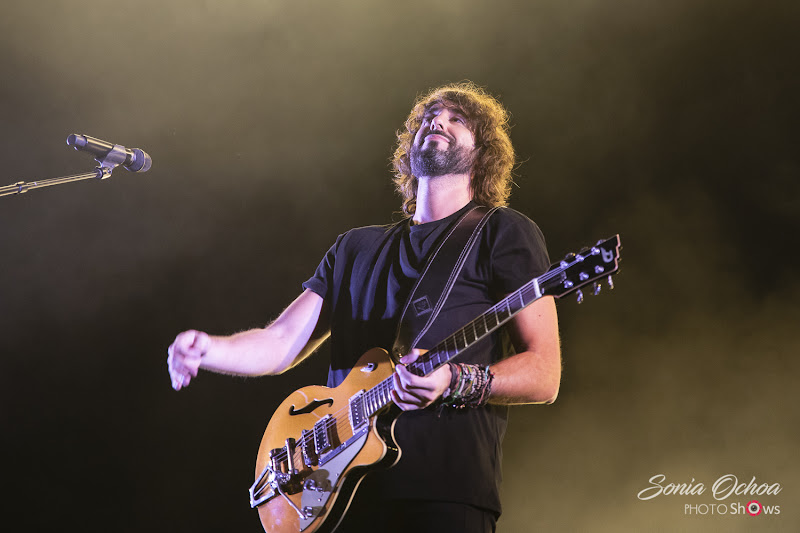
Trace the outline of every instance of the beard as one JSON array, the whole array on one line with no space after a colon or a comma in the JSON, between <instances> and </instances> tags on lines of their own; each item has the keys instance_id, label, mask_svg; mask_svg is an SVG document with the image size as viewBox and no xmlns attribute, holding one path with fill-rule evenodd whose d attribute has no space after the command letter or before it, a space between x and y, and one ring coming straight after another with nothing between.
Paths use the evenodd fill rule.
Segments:
<instances>
[{"instance_id":1,"label":"beard","mask_svg":"<svg viewBox=\"0 0 800 533\"><path fill-rule=\"evenodd\" d=\"M449 144L447 150L440 150L433 146L425 147L421 146L413 144L409 152L409 160L412 173L415 177L436 177L451 174L467 174L471 173L475 158L474 149L463 146Z\"/></svg>"}]
</instances>

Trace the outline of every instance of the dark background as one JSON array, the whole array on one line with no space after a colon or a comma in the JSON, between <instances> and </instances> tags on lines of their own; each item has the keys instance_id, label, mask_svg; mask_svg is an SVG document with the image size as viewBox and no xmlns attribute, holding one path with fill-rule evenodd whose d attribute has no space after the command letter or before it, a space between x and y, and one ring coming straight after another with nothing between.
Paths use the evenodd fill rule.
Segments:
<instances>
[{"instance_id":1,"label":"dark background","mask_svg":"<svg viewBox=\"0 0 800 533\"><path fill-rule=\"evenodd\" d=\"M552 259L619 232L625 249L616 289L578 306L572 299L559 302L564 362L561 396L553 406L514 407L506 441L503 531L795 531L798 526L798 302L797 259L799 212L797 2L721 0L526 2L204 1L41 1L0 6L1 185L92 171L94 161L64 145L69 133L83 133L150 152L154 167L144 175L118 169L104 182L86 181L0 198L0 337L4 484L9 518L36 532L61 527L85 531L261 531L246 495L261 434L278 401L300 386L324 381L327 351L280 378L245 379L203 373L185 392L172 392L166 370L166 348L178 332L191 327L225 334L268 323L294 298L336 236L353 226L389 222L401 206L390 185L389 160L395 135L417 94L444 82L471 79L497 95L513 114L512 139L521 158L511 205L536 220L546 234ZM781 494L757 498L782 510L778 517L686 516L684 504L714 503L710 485L725 474L783 486ZM636 498L656 473L675 483L705 483L704 495ZM734 496L721 503L748 502L752 497Z\"/></svg>"}]
</instances>

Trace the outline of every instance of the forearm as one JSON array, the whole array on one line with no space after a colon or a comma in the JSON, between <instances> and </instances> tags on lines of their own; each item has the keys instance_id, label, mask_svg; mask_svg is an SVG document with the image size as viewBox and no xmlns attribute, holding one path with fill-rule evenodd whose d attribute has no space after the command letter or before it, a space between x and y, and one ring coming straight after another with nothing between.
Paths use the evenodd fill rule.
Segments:
<instances>
[{"instance_id":1,"label":"forearm","mask_svg":"<svg viewBox=\"0 0 800 533\"><path fill-rule=\"evenodd\" d=\"M516 354L495 364L491 368L494 378L489 399L490 403L507 404L551 403L556 399L559 390L561 375L561 355L557 316L554 299L546 296L520 312L511 323L508 332L517 351Z\"/></svg>"},{"instance_id":2,"label":"forearm","mask_svg":"<svg viewBox=\"0 0 800 533\"><path fill-rule=\"evenodd\" d=\"M289 335L274 324L265 328L252 329L229 336L211 336L208 350L201 360L199 367L213 372L244 376L255 376L280 374L298 363L321 343L322 339L312 346L308 345L308 338L304 339Z\"/></svg>"},{"instance_id":3,"label":"forearm","mask_svg":"<svg viewBox=\"0 0 800 533\"><path fill-rule=\"evenodd\" d=\"M510 405L519 404L549 404L554 402L558 394L561 376L561 369L560 352L557 350L549 353L539 353L528 351L516 354L491 366L490 369L494 376L491 387L489 403Z\"/></svg>"},{"instance_id":4,"label":"forearm","mask_svg":"<svg viewBox=\"0 0 800 533\"><path fill-rule=\"evenodd\" d=\"M248 376L270 375L279 374L294 366L314 351L327 338L329 331L326 312L322 298L308 290L299 297L269 326L246 331L229 336L210 336L208 346L200 361L200 368L220 373Z\"/></svg>"}]
</instances>

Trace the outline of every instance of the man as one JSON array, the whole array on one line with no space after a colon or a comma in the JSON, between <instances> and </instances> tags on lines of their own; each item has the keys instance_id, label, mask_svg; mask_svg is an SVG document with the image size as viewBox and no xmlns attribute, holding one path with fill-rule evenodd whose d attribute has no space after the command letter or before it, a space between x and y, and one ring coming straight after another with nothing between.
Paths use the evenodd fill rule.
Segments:
<instances>
[{"instance_id":1,"label":"man","mask_svg":"<svg viewBox=\"0 0 800 533\"><path fill-rule=\"evenodd\" d=\"M504 206L509 196L514 155L508 134L508 114L494 98L469 82L437 88L417 100L398 139L394 160L396 186L403 197L407 220L397 225L358 228L341 235L304 286L304 292L269 326L225 337L190 330L179 334L169 349L168 365L174 389L186 387L202 368L217 372L250 376L279 374L298 364L330 336L332 344L328 386L339 386L362 353L375 346L391 349L404 304L428 257L455 222L475 205ZM553 403L559 390L561 363L555 302L546 296L518 313L500 334L493 334L427 376L416 376L403 367L420 357L417 349L399 359L392 400L405 412L397 421L395 435L403 456L395 467L367 475L338 531L451 531L463 533L493 531L501 510L498 494L502 437L505 430L508 404ZM542 272L550 265L540 230L526 216L505 207L492 214L469 255L440 315L417 346L428 349Z\"/></svg>"}]
</instances>

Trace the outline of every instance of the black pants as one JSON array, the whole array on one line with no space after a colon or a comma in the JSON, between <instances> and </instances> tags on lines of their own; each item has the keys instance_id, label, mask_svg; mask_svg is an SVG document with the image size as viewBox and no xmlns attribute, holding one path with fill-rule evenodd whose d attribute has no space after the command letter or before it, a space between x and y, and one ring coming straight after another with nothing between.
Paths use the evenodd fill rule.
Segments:
<instances>
[{"instance_id":1,"label":"black pants","mask_svg":"<svg viewBox=\"0 0 800 533\"><path fill-rule=\"evenodd\" d=\"M490 511L462 503L410 500L399 500L390 502L353 504L335 533L410 533L495 533L496 516Z\"/></svg>"}]
</instances>

